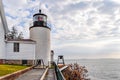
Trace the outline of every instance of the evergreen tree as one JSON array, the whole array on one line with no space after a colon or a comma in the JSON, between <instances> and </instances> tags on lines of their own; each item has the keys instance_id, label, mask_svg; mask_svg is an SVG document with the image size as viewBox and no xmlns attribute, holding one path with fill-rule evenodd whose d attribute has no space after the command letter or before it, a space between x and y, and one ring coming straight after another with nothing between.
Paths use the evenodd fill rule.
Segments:
<instances>
[{"instance_id":1,"label":"evergreen tree","mask_svg":"<svg viewBox=\"0 0 120 80\"><path fill-rule=\"evenodd\" d=\"M23 39L23 33L21 31L18 36L18 39Z\"/></svg>"},{"instance_id":2,"label":"evergreen tree","mask_svg":"<svg viewBox=\"0 0 120 80\"><path fill-rule=\"evenodd\" d=\"M23 33L22 32L18 33L17 28L16 30L15 26L13 26L11 31L10 32L7 36L7 39L23 39Z\"/></svg>"}]
</instances>

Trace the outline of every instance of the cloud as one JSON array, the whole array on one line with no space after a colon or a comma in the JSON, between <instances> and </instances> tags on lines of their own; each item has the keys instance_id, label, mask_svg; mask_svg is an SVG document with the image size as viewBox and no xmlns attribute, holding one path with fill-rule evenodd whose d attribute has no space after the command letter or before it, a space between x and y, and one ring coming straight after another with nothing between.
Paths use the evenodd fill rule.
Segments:
<instances>
[{"instance_id":1,"label":"cloud","mask_svg":"<svg viewBox=\"0 0 120 80\"><path fill-rule=\"evenodd\" d=\"M119 20L120 18L119 13L120 13L118 10L117 12L115 11L119 9L119 4L110 0L110 1L101 0L97 1L92 0L94 1L87 0L81 1L77 0L73 2L72 0L66 1L63 0L59 1L53 1L44 0L40 1L42 2L41 7L46 14L50 17L48 21L52 26L51 26L55 32L55 33L53 32L54 37L53 38L65 39L69 39L94 38L100 38L108 36L119 37ZM18 3L19 2L14 0L8 1L9 0L4 0L6 15L10 18L17 21L17 24L15 21L15 24L16 26L20 24L21 23L23 27L25 27L24 24L28 23L27 28L29 25L29 19L32 19L32 15L37 12L39 4L39 0L23 0ZM13 23L10 23L10 21L8 21L9 26L12 26ZM50 4L54 2L54 6L53 4ZM17 15L20 14L22 15ZM68 35L63 35L66 34ZM18 4L15 4L16 3ZM19 6L16 6L17 5Z\"/></svg>"},{"instance_id":2,"label":"cloud","mask_svg":"<svg viewBox=\"0 0 120 80\"><path fill-rule=\"evenodd\" d=\"M22 0L18 2L19 1L13 0L8 1L10 0L4 0L4 1L7 5L4 6L14 9L19 9L23 7L25 7L23 6L27 4L27 0ZM16 6L16 7L15 8L15 6Z\"/></svg>"},{"instance_id":3,"label":"cloud","mask_svg":"<svg viewBox=\"0 0 120 80\"><path fill-rule=\"evenodd\" d=\"M82 10L80 11L87 9L89 6L89 2L87 1L83 1L85 2L73 3L69 4L65 6L63 7L65 7L61 12L65 13L69 13L77 10Z\"/></svg>"},{"instance_id":4,"label":"cloud","mask_svg":"<svg viewBox=\"0 0 120 80\"><path fill-rule=\"evenodd\" d=\"M81 8L84 10L80 10L79 7L75 4L73 5L76 5L75 7L70 4L66 5L65 8L66 9L61 10L61 12L57 17L57 22L55 22L56 26L54 27L58 27L55 29L62 28L62 32L63 33L67 34L67 35L61 36L61 35L64 35L62 34L61 34L61 30L59 31L58 31L57 35L62 37L60 38L65 38L67 37L67 38L71 39L71 38L72 37L73 39L84 38L97 38L112 37L110 36L116 37L120 37L117 35L112 34L112 30L116 27L119 27L114 25L116 22L117 21L112 19L114 19L114 15L106 14L106 13L102 7L103 7L107 8L105 7L109 4L107 3L111 3L111 2L99 1L97 2L100 2L98 6L97 4L95 8L92 4L94 3L95 4L94 0L92 3L92 1L90 2L89 3L88 7L86 7L86 5L82 5L86 8ZM64 11L68 12L67 13L66 15L63 15ZM114 8L118 8L118 5L114 6L113 4ZM70 9L74 9L72 10L73 12L70 11ZM72 33L74 33L75 32L79 34L74 34ZM68 38L68 36L69 35L70 35L72 36L70 38L70 36ZM102 9L102 11L104 12L100 13ZM81 3L76 3L78 4L82 3L80 2ZM67 5L67 10L66 8ZM108 10L107 12L109 13ZM113 12L115 11L110 11ZM115 30L114 33L116 32ZM55 17L54 19L56 19ZM72 35L71 34L73 34L74 35ZM102 5L103 4L105 5ZM76 36L77 35L77 38Z\"/></svg>"},{"instance_id":5,"label":"cloud","mask_svg":"<svg viewBox=\"0 0 120 80\"><path fill-rule=\"evenodd\" d=\"M116 55L120 54L119 51L120 53L120 41L119 41L120 39L104 39L102 40L86 40L72 41L68 40L65 42L63 42L56 47L55 48L55 53L59 55L61 54L65 56L67 58L73 58L73 54L75 59L75 57L78 58L111 58L109 57L115 58L115 54L118 59L118 56ZM114 57L110 56L114 54Z\"/></svg>"},{"instance_id":6,"label":"cloud","mask_svg":"<svg viewBox=\"0 0 120 80\"><path fill-rule=\"evenodd\" d=\"M120 5L112 1L105 0L101 3L102 5L102 6L98 8L98 11L101 13L110 14L114 14L117 9L119 9L119 7Z\"/></svg>"}]
</instances>

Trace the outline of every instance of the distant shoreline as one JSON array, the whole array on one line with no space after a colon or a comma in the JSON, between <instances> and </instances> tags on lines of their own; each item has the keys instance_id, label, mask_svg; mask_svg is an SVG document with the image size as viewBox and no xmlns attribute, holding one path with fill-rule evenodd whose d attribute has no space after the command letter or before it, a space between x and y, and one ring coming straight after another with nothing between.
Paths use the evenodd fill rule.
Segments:
<instances>
[{"instance_id":1,"label":"distant shoreline","mask_svg":"<svg viewBox=\"0 0 120 80\"><path fill-rule=\"evenodd\" d=\"M102 60L100 59L105 60L119 60L120 58L92 58L94 59L90 58L81 58L79 59L63 59L66 60ZM57 59L54 60L57 61Z\"/></svg>"}]
</instances>

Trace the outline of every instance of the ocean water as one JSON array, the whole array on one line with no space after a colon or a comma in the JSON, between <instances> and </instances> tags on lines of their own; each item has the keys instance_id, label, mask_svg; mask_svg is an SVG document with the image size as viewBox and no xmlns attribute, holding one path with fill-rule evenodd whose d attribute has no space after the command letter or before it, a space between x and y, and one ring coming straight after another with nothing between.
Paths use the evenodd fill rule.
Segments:
<instances>
[{"instance_id":1,"label":"ocean water","mask_svg":"<svg viewBox=\"0 0 120 80\"><path fill-rule=\"evenodd\" d=\"M73 60L65 60L65 63L68 64L73 63L77 63L82 66L85 66L87 68L89 77L91 80L120 80L120 59L77 59L79 60L73 59L75 60L71 59Z\"/></svg>"}]
</instances>

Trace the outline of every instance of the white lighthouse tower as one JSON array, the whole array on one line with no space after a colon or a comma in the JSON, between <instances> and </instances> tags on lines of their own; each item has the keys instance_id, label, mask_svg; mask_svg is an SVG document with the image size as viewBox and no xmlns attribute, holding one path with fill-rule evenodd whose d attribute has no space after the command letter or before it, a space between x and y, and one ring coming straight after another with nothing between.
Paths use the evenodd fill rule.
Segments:
<instances>
[{"instance_id":1,"label":"white lighthouse tower","mask_svg":"<svg viewBox=\"0 0 120 80\"><path fill-rule=\"evenodd\" d=\"M48 66L50 61L50 33L51 29L47 26L47 15L46 15L42 13L41 14L41 10L39 10L39 13L34 14L33 17L33 25L34 26L30 27L30 39L36 41L36 49L35 56L36 62L38 60L42 60L43 61L45 66Z\"/></svg>"}]
</instances>

